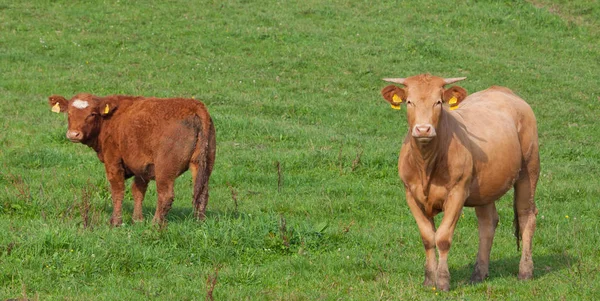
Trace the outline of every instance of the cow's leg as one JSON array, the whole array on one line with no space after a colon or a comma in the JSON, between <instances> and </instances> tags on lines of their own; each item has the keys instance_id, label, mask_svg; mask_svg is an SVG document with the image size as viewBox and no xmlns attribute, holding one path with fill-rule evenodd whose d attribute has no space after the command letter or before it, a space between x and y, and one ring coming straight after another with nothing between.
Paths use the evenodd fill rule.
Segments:
<instances>
[{"instance_id":1,"label":"cow's leg","mask_svg":"<svg viewBox=\"0 0 600 301\"><path fill-rule=\"evenodd\" d=\"M436 284L437 289L444 291L449 291L450 287L450 276L447 261L448 254L451 246L453 234L458 220L464 204L465 196L464 191L456 191L451 192L444 206L444 215L442 221L435 234L435 242L438 252L438 260Z\"/></svg>"},{"instance_id":2,"label":"cow's leg","mask_svg":"<svg viewBox=\"0 0 600 301\"><path fill-rule=\"evenodd\" d=\"M471 277L471 282L480 282L488 276L489 262L492 245L495 232L499 219L499 217L494 202L486 205L475 208L476 215L478 220L479 238L479 249L473 273Z\"/></svg>"},{"instance_id":3,"label":"cow's leg","mask_svg":"<svg viewBox=\"0 0 600 301\"><path fill-rule=\"evenodd\" d=\"M179 161L167 160L155 163L155 178L158 197L156 211L153 219L153 223L161 224L165 223L165 218L172 206L174 199L174 184L175 180L178 175L180 170L185 170L181 166Z\"/></svg>"},{"instance_id":4,"label":"cow's leg","mask_svg":"<svg viewBox=\"0 0 600 301\"><path fill-rule=\"evenodd\" d=\"M518 279L523 280L533 278L532 242L536 226L536 216L538 211L535 205L534 198L535 190L539 174L538 169L533 168L526 168L521 171L521 177L515 182L514 189L514 203L515 215L519 233L522 238L522 252L519 269Z\"/></svg>"},{"instance_id":5,"label":"cow's leg","mask_svg":"<svg viewBox=\"0 0 600 301\"><path fill-rule=\"evenodd\" d=\"M189 169L191 173L192 177L192 186L193 188L196 182L196 179L198 171L198 164L194 162L191 162L189 166Z\"/></svg>"},{"instance_id":6,"label":"cow's leg","mask_svg":"<svg viewBox=\"0 0 600 301\"><path fill-rule=\"evenodd\" d=\"M435 251L436 246L435 241L435 226L433 218L427 216L409 192L407 190L406 196L407 203L416 222L419 229L422 240L425 250L425 255L426 259L425 264L425 278L423 284L425 286L434 286L436 281L437 261Z\"/></svg>"},{"instance_id":7,"label":"cow's leg","mask_svg":"<svg viewBox=\"0 0 600 301\"><path fill-rule=\"evenodd\" d=\"M113 203L113 212L109 223L113 226L120 226L122 223L122 203L124 196L124 189L125 185L124 172L122 168L118 166L113 166L109 164L105 164L105 168L108 180L110 184L111 190L111 196Z\"/></svg>"},{"instance_id":8,"label":"cow's leg","mask_svg":"<svg viewBox=\"0 0 600 301\"><path fill-rule=\"evenodd\" d=\"M148 182L141 177L135 176L131 187L134 200L133 219L135 221L142 221L143 219L142 205L145 194L148 186Z\"/></svg>"},{"instance_id":9,"label":"cow's leg","mask_svg":"<svg viewBox=\"0 0 600 301\"><path fill-rule=\"evenodd\" d=\"M171 208L174 200L174 179L170 178L161 178L157 177L156 180L158 198L156 211L153 219L153 223L159 224L163 224L165 222L165 218L167 214Z\"/></svg>"}]
</instances>

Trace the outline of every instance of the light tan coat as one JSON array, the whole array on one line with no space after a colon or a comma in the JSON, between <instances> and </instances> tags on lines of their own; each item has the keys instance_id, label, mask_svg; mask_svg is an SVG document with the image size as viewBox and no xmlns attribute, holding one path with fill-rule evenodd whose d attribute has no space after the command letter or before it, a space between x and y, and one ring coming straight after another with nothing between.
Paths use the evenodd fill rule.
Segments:
<instances>
[{"instance_id":1,"label":"light tan coat","mask_svg":"<svg viewBox=\"0 0 600 301\"><path fill-rule=\"evenodd\" d=\"M384 88L381 95L393 105L399 105L399 99L407 103L409 130L400 152L398 170L405 187L407 202L420 230L426 252L425 285L435 285L442 290L448 290L450 279L447 264L447 257L452 241L452 236L463 206L475 207L479 225L480 243L476 264L471 280L475 282L483 280L488 275L489 255L498 218L494 202L514 186L515 190L514 202L517 240L523 237L523 249L519 274L519 279L530 279L533 273L531 245L537 211L533 200L539 171L538 137L535 117L529 105L507 88L495 86L467 97L465 89L455 86L444 90L444 85L463 79L445 79L428 75L421 75L405 79L388 79L393 82L405 84L403 89L393 85ZM436 230L432 217L443 211L444 216L440 225ZM445 105L454 96L460 107L452 111ZM439 254L439 263L435 254L436 247Z\"/></svg>"}]
</instances>

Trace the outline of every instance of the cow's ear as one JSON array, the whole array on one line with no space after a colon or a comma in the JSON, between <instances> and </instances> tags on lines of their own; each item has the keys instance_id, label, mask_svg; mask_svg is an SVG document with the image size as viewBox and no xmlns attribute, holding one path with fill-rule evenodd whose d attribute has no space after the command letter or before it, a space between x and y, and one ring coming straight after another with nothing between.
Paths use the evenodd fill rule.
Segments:
<instances>
[{"instance_id":1,"label":"cow's ear","mask_svg":"<svg viewBox=\"0 0 600 301\"><path fill-rule=\"evenodd\" d=\"M116 100L109 97L108 98L104 98L100 99L98 107L101 116L111 116L118 107L118 104Z\"/></svg>"},{"instance_id":2,"label":"cow's ear","mask_svg":"<svg viewBox=\"0 0 600 301\"><path fill-rule=\"evenodd\" d=\"M56 113L66 112L68 107L68 101L62 96L57 95L53 95L49 97L48 102L52 109L51 110Z\"/></svg>"},{"instance_id":3,"label":"cow's ear","mask_svg":"<svg viewBox=\"0 0 600 301\"><path fill-rule=\"evenodd\" d=\"M451 110L458 108L458 105L465 99L467 95L467 91L463 88L459 86L452 86L444 91L443 96L443 101L449 104Z\"/></svg>"},{"instance_id":4,"label":"cow's ear","mask_svg":"<svg viewBox=\"0 0 600 301\"><path fill-rule=\"evenodd\" d=\"M392 108L395 109L399 110L401 108L400 106L402 102L406 100L406 94L405 90L394 85L388 85L381 90L381 93L384 99L390 103Z\"/></svg>"}]
</instances>

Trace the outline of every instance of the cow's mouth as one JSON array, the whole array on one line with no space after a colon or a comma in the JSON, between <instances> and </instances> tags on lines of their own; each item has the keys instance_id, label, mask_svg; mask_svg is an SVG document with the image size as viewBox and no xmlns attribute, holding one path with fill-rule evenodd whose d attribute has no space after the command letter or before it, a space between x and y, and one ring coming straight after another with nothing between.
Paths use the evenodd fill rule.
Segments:
<instances>
[{"instance_id":1,"label":"cow's mouth","mask_svg":"<svg viewBox=\"0 0 600 301\"><path fill-rule=\"evenodd\" d=\"M420 137L414 137L417 142L422 144L426 144L432 141L435 136L422 136Z\"/></svg>"}]
</instances>

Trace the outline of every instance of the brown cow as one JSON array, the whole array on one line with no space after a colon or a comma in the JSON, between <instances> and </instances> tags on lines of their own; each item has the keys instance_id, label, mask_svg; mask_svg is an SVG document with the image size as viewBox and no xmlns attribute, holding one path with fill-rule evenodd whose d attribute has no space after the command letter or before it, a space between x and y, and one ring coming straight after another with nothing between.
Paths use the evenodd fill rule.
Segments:
<instances>
[{"instance_id":1,"label":"brown cow","mask_svg":"<svg viewBox=\"0 0 600 301\"><path fill-rule=\"evenodd\" d=\"M407 78L383 79L386 81L404 85L403 89L391 84L380 91L384 98L398 109L402 101L406 103L409 128L401 149L398 162L399 174L405 186L406 200L419 228L426 254L424 286L435 285L438 289L449 290L450 282L447 260L455 227L464 206L475 207L479 231L479 249L471 282L481 282L488 274L489 258L495 231L499 219L494 202L514 186L515 233L517 238L517 248L522 235L523 246L518 279L529 279L533 277L532 240L535 228L537 211L534 201L534 194L540 170L536 119L529 105L507 88L495 86L467 97L464 88L453 86L445 90L444 86L466 78L446 79L425 74ZM436 231L433 217L443 210L444 216ZM445 103L450 103L453 109L460 103L458 110L449 110ZM436 246L440 262L436 262Z\"/></svg>"},{"instance_id":2,"label":"brown cow","mask_svg":"<svg viewBox=\"0 0 600 301\"><path fill-rule=\"evenodd\" d=\"M103 97L82 93L75 95L69 102L62 96L53 95L48 98L54 112L68 112L68 129L66 135L69 140L87 145L95 150L100 161L104 163L107 177L110 184L113 207L111 225L117 226L122 223L122 202L124 194L124 180L133 176L132 193L134 200L133 220L138 221L143 220L142 203L149 180L156 180L158 199L153 222L162 223L172 204L174 196L174 180L189 168L192 173L194 189L193 196L194 213L197 218L204 219L208 198L208 181L214 164L216 143L214 125L204 104L192 99L173 98L169 99L149 98L118 95Z\"/></svg>"}]
</instances>

